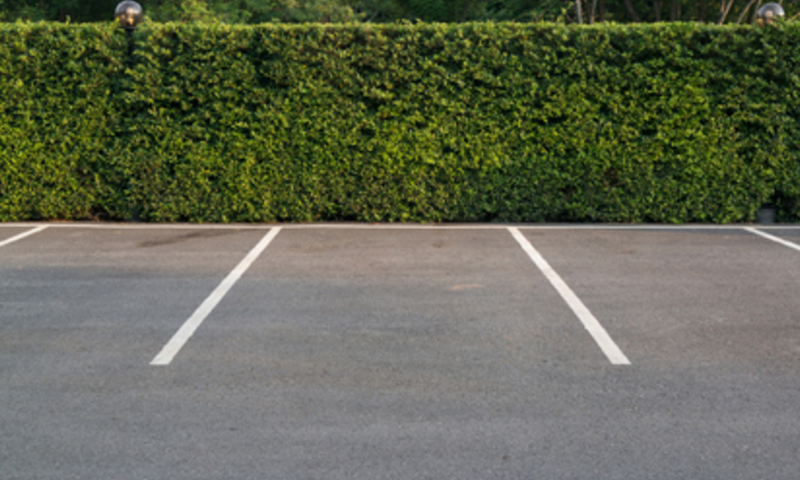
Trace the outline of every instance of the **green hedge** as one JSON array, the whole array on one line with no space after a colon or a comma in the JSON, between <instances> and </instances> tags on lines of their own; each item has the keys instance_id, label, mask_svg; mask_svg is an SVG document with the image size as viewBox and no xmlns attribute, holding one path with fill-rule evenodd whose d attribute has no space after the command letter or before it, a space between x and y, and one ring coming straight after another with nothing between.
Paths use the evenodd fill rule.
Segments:
<instances>
[{"instance_id":1,"label":"green hedge","mask_svg":"<svg viewBox=\"0 0 800 480\"><path fill-rule=\"evenodd\" d=\"M42 24L0 25L0 220L100 218L206 222L351 220L366 221L476 221L749 222L763 203L776 203L782 221L796 221L800 215L800 124L800 27L790 23L777 28L721 27L690 24L567 26L535 24L268 25L249 27L149 24L135 32L136 46L130 59L125 34L111 25Z\"/></svg>"}]
</instances>

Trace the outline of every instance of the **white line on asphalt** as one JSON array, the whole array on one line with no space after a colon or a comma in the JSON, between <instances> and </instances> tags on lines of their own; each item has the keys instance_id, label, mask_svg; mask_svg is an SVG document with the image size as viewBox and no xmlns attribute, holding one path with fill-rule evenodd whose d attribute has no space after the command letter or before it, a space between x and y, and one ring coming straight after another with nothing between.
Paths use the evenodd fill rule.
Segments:
<instances>
[{"instance_id":1,"label":"white line on asphalt","mask_svg":"<svg viewBox=\"0 0 800 480\"><path fill-rule=\"evenodd\" d=\"M15 242L29 236L39 232L47 228L47 226L39 226L35 228L17 235L0 242L0 247L2 247Z\"/></svg>"},{"instance_id":2,"label":"white line on asphalt","mask_svg":"<svg viewBox=\"0 0 800 480\"><path fill-rule=\"evenodd\" d=\"M748 228L743 228L747 231L763 237L780 244L793 249L800 251L800 245L787 241L775 236L762 232L751 227L746 227Z\"/></svg>"},{"instance_id":3,"label":"white line on asphalt","mask_svg":"<svg viewBox=\"0 0 800 480\"><path fill-rule=\"evenodd\" d=\"M80 223L82 222L68 223L60 222L58 223L50 223L43 225L56 228L92 229L109 230L183 230L187 229L204 230L266 230L277 226L273 224L186 224L182 223L178 224L162 223L115 223L111 222L105 223ZM20 222L18 223L0 223L0 227L33 227L41 224Z\"/></svg>"},{"instance_id":4,"label":"white line on asphalt","mask_svg":"<svg viewBox=\"0 0 800 480\"><path fill-rule=\"evenodd\" d=\"M496 230L512 228L523 230L610 230L633 231L661 231L706 230L711 231L740 230L745 228L741 225L724 225L690 224L683 225L633 224L521 224L514 225L496 224L439 224L393 223L372 224L360 223L310 223L306 224L292 224L280 225L285 229L333 229L356 230ZM51 223L44 226L56 228L116 229L121 230L144 230L197 229L264 230L277 227L273 224L163 224L141 223ZM0 227L29 228L40 226L41 224L18 222L16 223L0 223ZM757 227L762 230L776 229L799 230L799 225L765 225Z\"/></svg>"},{"instance_id":5,"label":"white line on asphalt","mask_svg":"<svg viewBox=\"0 0 800 480\"><path fill-rule=\"evenodd\" d=\"M159 354L151 361L151 365L169 365L173 359L201 324L232 287L278 234L282 227L275 227L270 230L248 254L228 275L211 294L186 321L163 348Z\"/></svg>"},{"instance_id":6,"label":"white line on asphalt","mask_svg":"<svg viewBox=\"0 0 800 480\"><path fill-rule=\"evenodd\" d=\"M689 224L684 225L626 224L523 224L514 225L494 224L426 224L404 223L364 224L310 223L285 225L286 229L345 229L368 230L495 230L513 228L517 228L521 230L610 230L633 231L658 231L703 230L718 231L723 230L740 230L742 225L711 225ZM800 229L800 226L788 226L762 228L771 228Z\"/></svg>"},{"instance_id":7,"label":"white line on asphalt","mask_svg":"<svg viewBox=\"0 0 800 480\"><path fill-rule=\"evenodd\" d=\"M600 323L577 296L526 238L514 227L508 227L508 230L569 306L580 320L611 363L615 365L628 365L631 363Z\"/></svg>"}]
</instances>

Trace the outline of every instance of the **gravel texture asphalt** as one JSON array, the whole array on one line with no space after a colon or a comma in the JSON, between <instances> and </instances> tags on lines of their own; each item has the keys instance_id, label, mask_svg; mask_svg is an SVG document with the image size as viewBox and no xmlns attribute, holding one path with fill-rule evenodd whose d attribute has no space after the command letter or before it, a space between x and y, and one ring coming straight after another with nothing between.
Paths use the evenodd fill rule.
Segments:
<instances>
[{"instance_id":1,"label":"gravel texture asphalt","mask_svg":"<svg viewBox=\"0 0 800 480\"><path fill-rule=\"evenodd\" d=\"M504 225L286 225L220 297L168 365L150 365L154 357L274 226L264 225L0 224L0 479L662 479L797 479L800 471L800 252L740 227L516 226L630 359L630 365L612 365L572 309ZM753 226L777 238L800 244L800 228Z\"/></svg>"}]
</instances>

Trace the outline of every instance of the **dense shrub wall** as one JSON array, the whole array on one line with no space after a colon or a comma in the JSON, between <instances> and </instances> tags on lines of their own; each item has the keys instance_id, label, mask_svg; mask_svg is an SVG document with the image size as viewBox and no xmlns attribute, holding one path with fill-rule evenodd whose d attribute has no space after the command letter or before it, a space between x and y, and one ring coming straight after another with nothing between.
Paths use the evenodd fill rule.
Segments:
<instances>
[{"instance_id":1,"label":"dense shrub wall","mask_svg":"<svg viewBox=\"0 0 800 480\"><path fill-rule=\"evenodd\" d=\"M750 221L764 202L776 202L782 220L797 220L800 194L800 123L800 28L792 24L766 29L678 24L574 27L523 24L401 25L270 25L247 27L149 24L135 32L136 46L130 59L125 34L111 25L7 24L0 26L0 220L140 217L151 221L276 221L347 220L378 221L532 221L711 222Z\"/></svg>"}]
</instances>

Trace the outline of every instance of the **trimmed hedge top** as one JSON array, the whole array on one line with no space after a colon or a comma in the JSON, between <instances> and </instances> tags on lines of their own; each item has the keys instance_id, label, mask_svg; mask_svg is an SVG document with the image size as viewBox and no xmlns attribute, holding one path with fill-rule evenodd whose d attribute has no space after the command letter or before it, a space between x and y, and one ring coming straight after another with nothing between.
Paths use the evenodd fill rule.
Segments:
<instances>
[{"instance_id":1,"label":"trimmed hedge top","mask_svg":"<svg viewBox=\"0 0 800 480\"><path fill-rule=\"evenodd\" d=\"M800 179L798 115L800 27L791 23L776 28L724 27L688 24L565 26L542 24L261 25L251 26L148 24L136 31L132 58L123 32L110 25L41 24L0 24L0 220L108 218L206 222L351 220L372 221L505 221L728 222L749 221L763 202L776 202L781 220L797 220Z\"/></svg>"}]
</instances>

